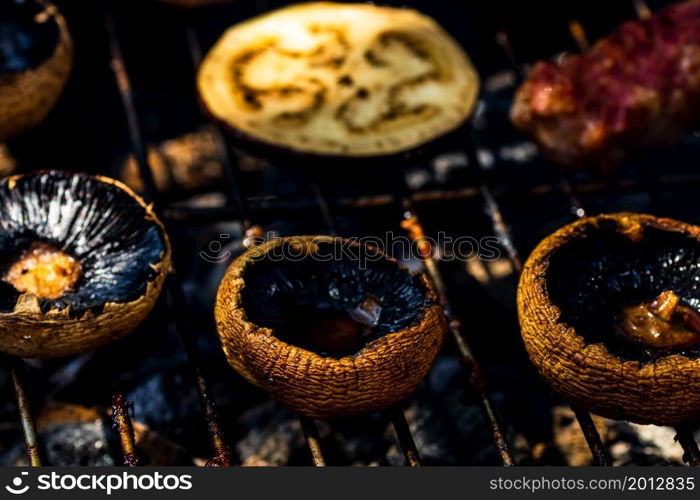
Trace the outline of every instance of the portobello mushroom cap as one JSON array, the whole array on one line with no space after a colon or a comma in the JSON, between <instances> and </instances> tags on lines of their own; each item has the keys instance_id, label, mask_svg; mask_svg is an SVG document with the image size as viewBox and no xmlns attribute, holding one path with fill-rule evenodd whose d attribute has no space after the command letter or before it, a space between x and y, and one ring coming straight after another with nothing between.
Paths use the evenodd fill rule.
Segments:
<instances>
[{"instance_id":1,"label":"portobello mushroom cap","mask_svg":"<svg viewBox=\"0 0 700 500\"><path fill-rule=\"evenodd\" d=\"M104 177L57 171L47 171L9 177L0 181L0 330L0 351L23 357L56 357L70 355L102 345L129 333L145 318L155 303L171 265L171 247L163 227L150 206L120 182Z\"/></svg>"},{"instance_id":2,"label":"portobello mushroom cap","mask_svg":"<svg viewBox=\"0 0 700 500\"><path fill-rule=\"evenodd\" d=\"M45 0L6 0L0 12L0 142L20 134L42 122L60 96L72 68L73 48L71 37L64 18L53 4Z\"/></svg>"},{"instance_id":3,"label":"portobello mushroom cap","mask_svg":"<svg viewBox=\"0 0 700 500\"><path fill-rule=\"evenodd\" d=\"M673 425L700 420L700 240L700 227L670 219L631 213L620 213L582 219L560 229L542 241L527 260L518 288L518 310L523 339L531 360L550 385L574 404L608 418L628 420L644 424Z\"/></svg>"},{"instance_id":4,"label":"portobello mushroom cap","mask_svg":"<svg viewBox=\"0 0 700 500\"><path fill-rule=\"evenodd\" d=\"M304 415L314 418L326 418L371 412L393 406L413 393L430 368L441 348L447 326L445 316L425 275L413 276L396 261L373 247L330 236L299 236L272 240L247 251L230 266L219 288L215 311L218 332L229 363L250 382L264 389L275 399ZM354 255L371 255L364 267Z\"/></svg>"},{"instance_id":5,"label":"portobello mushroom cap","mask_svg":"<svg viewBox=\"0 0 700 500\"><path fill-rule=\"evenodd\" d=\"M208 53L198 71L197 84L199 97L206 111L233 133L251 150L262 150L266 157L276 153L320 159L362 159L392 156L418 150L423 146L458 129L471 114L478 94L479 78L470 60L459 45L432 19L414 10L363 4L314 2L287 6L231 27Z\"/></svg>"}]
</instances>

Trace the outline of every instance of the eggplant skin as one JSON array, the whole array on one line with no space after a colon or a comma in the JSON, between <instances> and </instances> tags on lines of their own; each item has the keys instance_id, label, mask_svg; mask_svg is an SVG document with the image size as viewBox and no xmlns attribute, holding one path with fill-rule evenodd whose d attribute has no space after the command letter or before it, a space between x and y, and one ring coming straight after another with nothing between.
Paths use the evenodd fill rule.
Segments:
<instances>
[{"instance_id":1,"label":"eggplant skin","mask_svg":"<svg viewBox=\"0 0 700 500\"><path fill-rule=\"evenodd\" d=\"M4 333L0 337L0 351L23 357L61 357L92 349L128 334L146 317L156 302L171 266L171 246L163 226L149 205L122 183L105 177L55 171L46 171L9 177L0 182L0 255L6 267L18 250L33 242L47 243L72 256L82 265L82 276L73 291L56 299L41 299L30 293L20 293L5 283L0 288L0 325Z\"/></svg>"},{"instance_id":2,"label":"eggplant skin","mask_svg":"<svg viewBox=\"0 0 700 500\"><path fill-rule=\"evenodd\" d=\"M681 353L671 353L649 361L624 357L615 354L602 342L589 342L574 326L563 321L562 309L554 303L548 273L552 257L558 249L576 239L594 237L600 228L615 224L619 232L631 234L649 227L666 230L673 234L681 234L700 243L700 228L671 219L631 213L620 213L582 219L560 229L543 240L532 253L525 264L518 288L517 300L522 336L530 358L542 376L554 389L574 404L601 416L644 424L677 425L700 419L700 359ZM637 244L644 245L644 236Z\"/></svg>"},{"instance_id":3,"label":"eggplant skin","mask_svg":"<svg viewBox=\"0 0 700 500\"><path fill-rule=\"evenodd\" d=\"M41 123L52 109L61 94L71 72L73 60L73 43L65 20L53 4L45 0L31 0L49 14L59 29L59 38L53 54L45 61L35 67L18 72L0 72L0 142L19 135Z\"/></svg>"},{"instance_id":4,"label":"eggplant skin","mask_svg":"<svg viewBox=\"0 0 700 500\"><path fill-rule=\"evenodd\" d=\"M270 241L250 250L236 260L228 269L219 288L215 310L217 327L224 351L230 364L249 382L264 389L275 399L296 411L311 418L327 418L367 413L394 406L414 392L431 367L443 344L447 323L441 307L437 304L434 290L424 274L419 278L428 300L414 321L391 333L386 334L370 342L354 355L337 358L326 357L285 342L276 337L274 330L252 322L243 304L246 272L257 260L288 240L280 239ZM319 243L341 241L329 236L301 236L292 238L301 250L310 254L315 252ZM384 257L394 265L401 266L396 260Z\"/></svg>"}]
</instances>

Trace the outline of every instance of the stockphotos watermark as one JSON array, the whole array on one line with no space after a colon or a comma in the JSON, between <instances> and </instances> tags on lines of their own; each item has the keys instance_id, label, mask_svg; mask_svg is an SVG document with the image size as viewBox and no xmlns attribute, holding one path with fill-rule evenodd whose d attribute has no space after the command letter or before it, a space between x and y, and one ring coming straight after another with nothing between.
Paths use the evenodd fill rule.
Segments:
<instances>
[{"instance_id":1,"label":"stockphotos watermark","mask_svg":"<svg viewBox=\"0 0 700 500\"><path fill-rule=\"evenodd\" d=\"M382 254L387 254L401 261L420 260L431 258L438 258L442 261L468 261L478 259L485 261L495 261L501 258L501 248L498 237L490 236L479 238L468 236L452 236L440 231L435 238L429 237L413 239L403 235L397 235L393 232L387 232L383 237L371 236L345 238L332 245L322 245L314 254L309 255L303 250L303 246L294 243L302 241L300 237L284 238L285 244L272 246L269 252L257 258L275 261L298 261L309 258L321 261L356 261L361 269L366 268L367 263L383 259ZM229 261L235 253L236 245L229 234L220 234L218 238L210 242L207 249L200 252L200 257L209 263L223 263ZM262 237L249 237L242 241L243 248L250 248L271 241L280 241L279 237L272 233Z\"/></svg>"},{"instance_id":2,"label":"stockphotos watermark","mask_svg":"<svg viewBox=\"0 0 700 500\"><path fill-rule=\"evenodd\" d=\"M5 490L9 493L17 496L22 495L30 491L88 491L104 493L108 496L117 491L141 491L158 492L187 491L192 489L192 476L188 474L165 474L158 472L137 475L126 471L118 473L101 474L71 473L64 473L52 472L48 474L39 474L33 478L35 484L30 484L29 472L23 471L13 478L10 483L5 486Z\"/></svg>"}]
</instances>

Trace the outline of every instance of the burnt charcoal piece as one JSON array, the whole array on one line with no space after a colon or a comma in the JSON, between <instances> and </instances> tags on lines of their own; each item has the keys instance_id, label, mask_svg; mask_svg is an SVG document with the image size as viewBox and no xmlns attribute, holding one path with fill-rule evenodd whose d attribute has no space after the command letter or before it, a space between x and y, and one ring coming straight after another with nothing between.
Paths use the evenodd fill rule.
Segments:
<instances>
[{"instance_id":1,"label":"burnt charcoal piece","mask_svg":"<svg viewBox=\"0 0 700 500\"><path fill-rule=\"evenodd\" d=\"M108 178L54 171L9 177L0 182L0 271L2 282L0 289L0 320L5 332L0 338L0 350L25 357L50 357L66 355L96 347L128 333L148 314L158 295L170 266L170 245L161 223L142 200L122 184Z\"/></svg>"},{"instance_id":2,"label":"burnt charcoal piece","mask_svg":"<svg viewBox=\"0 0 700 500\"><path fill-rule=\"evenodd\" d=\"M271 241L250 250L234 262L227 272L219 289L215 314L220 337L230 364L250 382L265 389L276 399L299 412L312 417L330 417L370 412L394 405L412 393L430 368L442 345L446 326L445 317L425 276L413 276L396 261L373 249L345 240L324 236L301 236ZM364 252L366 258L364 269L357 257Z\"/></svg>"},{"instance_id":3,"label":"burnt charcoal piece","mask_svg":"<svg viewBox=\"0 0 700 500\"><path fill-rule=\"evenodd\" d=\"M552 386L573 402L603 416L661 425L675 425L700 418L700 391L697 381L700 375L700 228L677 221L645 215L625 213L583 219L561 229L543 240L528 259L518 288L518 306L523 338L533 363Z\"/></svg>"},{"instance_id":4,"label":"burnt charcoal piece","mask_svg":"<svg viewBox=\"0 0 700 500\"><path fill-rule=\"evenodd\" d=\"M201 101L208 113L249 144L320 158L362 158L391 156L415 150L458 129L470 116L478 95L479 78L470 60L457 43L432 19L416 11L363 4L313 2L285 7L236 25L228 30L206 56L198 72L197 85Z\"/></svg>"},{"instance_id":5,"label":"burnt charcoal piece","mask_svg":"<svg viewBox=\"0 0 700 500\"><path fill-rule=\"evenodd\" d=\"M65 21L54 5L44 0L6 0L0 12L0 142L15 136L40 123L53 107L65 85L72 66L73 46Z\"/></svg>"}]
</instances>

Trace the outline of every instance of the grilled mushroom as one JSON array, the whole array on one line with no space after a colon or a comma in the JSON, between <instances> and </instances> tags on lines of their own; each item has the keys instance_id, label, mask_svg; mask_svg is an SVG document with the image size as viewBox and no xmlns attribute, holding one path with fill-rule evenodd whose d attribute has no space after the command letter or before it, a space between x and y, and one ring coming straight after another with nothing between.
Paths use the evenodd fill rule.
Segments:
<instances>
[{"instance_id":1,"label":"grilled mushroom","mask_svg":"<svg viewBox=\"0 0 700 500\"><path fill-rule=\"evenodd\" d=\"M70 35L64 19L55 6L46 0L6 0L0 10L0 142L13 137L39 124L53 107L65 85L72 66L73 47Z\"/></svg>"},{"instance_id":2,"label":"grilled mushroom","mask_svg":"<svg viewBox=\"0 0 700 500\"><path fill-rule=\"evenodd\" d=\"M58 357L94 348L129 333L145 318L157 299L171 262L170 244L162 225L148 205L124 185L111 179L64 172L50 171L10 177L0 181L0 347L3 352L24 357Z\"/></svg>"},{"instance_id":3,"label":"grilled mushroom","mask_svg":"<svg viewBox=\"0 0 700 500\"><path fill-rule=\"evenodd\" d=\"M628 213L583 219L562 228L541 242L527 261L518 289L518 308L523 338L532 361L552 387L573 402L603 416L659 425L675 425L700 418L700 251L700 227L664 218Z\"/></svg>"},{"instance_id":4,"label":"grilled mushroom","mask_svg":"<svg viewBox=\"0 0 700 500\"><path fill-rule=\"evenodd\" d=\"M301 413L314 418L335 417L374 411L394 405L412 393L430 368L442 345L446 328L445 317L425 276L413 276L397 262L372 247L328 236L301 236L274 240L249 250L232 264L220 285L215 310L218 331L229 362L247 380L269 392L274 398Z\"/></svg>"},{"instance_id":5,"label":"grilled mushroom","mask_svg":"<svg viewBox=\"0 0 700 500\"><path fill-rule=\"evenodd\" d=\"M266 14L230 28L207 55L198 72L198 90L203 104L211 115L254 146L262 144L285 151L325 157L370 157L392 155L412 150L458 128L469 116L475 103L479 84L478 77L468 57L454 40L432 19L414 10L383 7L373 5L320 2L295 5Z\"/></svg>"}]
</instances>

